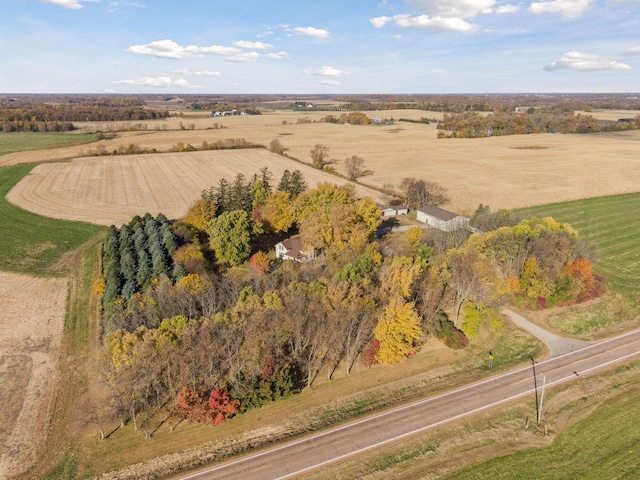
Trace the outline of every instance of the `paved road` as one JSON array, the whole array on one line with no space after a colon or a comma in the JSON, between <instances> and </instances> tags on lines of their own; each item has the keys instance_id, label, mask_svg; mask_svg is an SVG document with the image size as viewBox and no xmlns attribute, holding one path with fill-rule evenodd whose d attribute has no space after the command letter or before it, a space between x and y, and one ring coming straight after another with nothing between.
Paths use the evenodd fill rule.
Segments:
<instances>
[{"instance_id":1,"label":"paved road","mask_svg":"<svg viewBox=\"0 0 640 480\"><path fill-rule=\"evenodd\" d=\"M222 480L226 479L259 480L292 478L298 476L302 479L305 472L339 460L401 439L425 430L444 424L528 395L533 399L534 385L532 366L527 366L439 395L344 425L285 445L260 452L183 477L183 480ZM556 356L535 364L538 386L542 386L542 377L546 377L547 388L569 381L580 381L580 378L619 362L640 357L640 329L617 337L587 346L574 352Z\"/></svg>"}]
</instances>

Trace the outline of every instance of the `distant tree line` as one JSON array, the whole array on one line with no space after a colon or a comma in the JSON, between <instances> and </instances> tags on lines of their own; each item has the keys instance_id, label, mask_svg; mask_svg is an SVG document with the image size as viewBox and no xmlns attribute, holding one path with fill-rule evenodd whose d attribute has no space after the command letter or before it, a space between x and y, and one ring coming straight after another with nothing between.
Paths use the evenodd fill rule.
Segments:
<instances>
[{"instance_id":1,"label":"distant tree line","mask_svg":"<svg viewBox=\"0 0 640 480\"><path fill-rule=\"evenodd\" d=\"M0 99L0 131L9 132L18 132L68 131L74 129L73 122L105 121L136 121L169 117L169 112L165 110L154 110L143 107L143 102L137 98L132 99L118 98L79 98L73 102L40 102L34 98L27 97L14 100Z\"/></svg>"},{"instance_id":2,"label":"distant tree line","mask_svg":"<svg viewBox=\"0 0 640 480\"><path fill-rule=\"evenodd\" d=\"M439 132L437 137L466 138L472 138L521 134L542 133L592 133L606 131L614 131L636 129L640 128L640 116L635 117L632 121L612 122L600 122L590 115L578 115L559 109L536 109L531 107L525 112L501 112L483 116L474 112L469 112L458 114L445 114L443 119L438 125Z\"/></svg>"},{"instance_id":3,"label":"distant tree line","mask_svg":"<svg viewBox=\"0 0 640 480\"><path fill-rule=\"evenodd\" d=\"M179 142L164 152L188 152L218 150L245 149L256 148L264 148L263 145L253 143L241 138L234 139L230 138L222 139L211 142L204 141L199 145L195 146L181 142ZM101 144L87 151L81 150L81 156L111 156L141 154L148 154L161 153L158 149L154 148L142 147L134 143L127 145L121 145L113 149L107 149L107 145ZM97 139L103 139L98 133Z\"/></svg>"}]
</instances>

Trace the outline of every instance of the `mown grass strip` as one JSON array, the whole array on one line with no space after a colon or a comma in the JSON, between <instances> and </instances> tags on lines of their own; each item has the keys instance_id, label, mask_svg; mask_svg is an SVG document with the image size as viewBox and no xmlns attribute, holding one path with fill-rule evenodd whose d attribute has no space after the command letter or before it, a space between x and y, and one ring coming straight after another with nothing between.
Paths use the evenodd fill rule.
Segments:
<instances>
[{"instance_id":1,"label":"mown grass strip","mask_svg":"<svg viewBox=\"0 0 640 480\"><path fill-rule=\"evenodd\" d=\"M583 237L590 241L597 249L599 260L595 272L604 276L611 290L623 293L636 293L640 291L640 223L640 217L637 213L640 208L640 193L594 198L532 207L522 210L527 216L552 217L558 221L570 223L579 233Z\"/></svg>"},{"instance_id":2,"label":"mown grass strip","mask_svg":"<svg viewBox=\"0 0 640 480\"><path fill-rule=\"evenodd\" d=\"M0 132L0 156L21 151L35 150L75 146L93 142L95 137L91 134L77 134L71 135L67 133L57 132Z\"/></svg>"},{"instance_id":3,"label":"mown grass strip","mask_svg":"<svg viewBox=\"0 0 640 480\"><path fill-rule=\"evenodd\" d=\"M64 256L77 248L97 233L104 231L104 227L85 223L60 220L37 215L20 208L8 202L5 197L9 190L35 166L33 165L20 165L0 169L0 233L0 270L48 276L57 276L64 273L62 266Z\"/></svg>"}]
</instances>

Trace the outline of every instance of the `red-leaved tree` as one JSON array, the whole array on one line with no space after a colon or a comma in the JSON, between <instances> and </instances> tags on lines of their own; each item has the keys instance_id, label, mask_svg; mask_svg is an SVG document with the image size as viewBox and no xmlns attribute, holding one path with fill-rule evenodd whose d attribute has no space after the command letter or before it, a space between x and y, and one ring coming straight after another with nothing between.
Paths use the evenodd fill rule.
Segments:
<instances>
[{"instance_id":1,"label":"red-leaved tree","mask_svg":"<svg viewBox=\"0 0 640 480\"><path fill-rule=\"evenodd\" d=\"M211 391L208 405L209 409L208 416L209 423L213 426L226 422L226 418L236 413L240 406L239 400L232 400L226 390L222 389L215 389Z\"/></svg>"},{"instance_id":2,"label":"red-leaved tree","mask_svg":"<svg viewBox=\"0 0 640 480\"><path fill-rule=\"evenodd\" d=\"M267 254L261 251L256 252L250 259L250 264L254 269L257 273L261 274L268 272L271 262Z\"/></svg>"}]
</instances>

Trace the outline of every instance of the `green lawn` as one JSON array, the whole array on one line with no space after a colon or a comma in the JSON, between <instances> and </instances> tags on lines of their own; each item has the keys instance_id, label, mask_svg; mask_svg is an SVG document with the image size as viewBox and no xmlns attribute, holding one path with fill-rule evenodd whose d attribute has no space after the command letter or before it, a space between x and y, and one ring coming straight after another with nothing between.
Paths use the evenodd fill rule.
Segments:
<instances>
[{"instance_id":1,"label":"green lawn","mask_svg":"<svg viewBox=\"0 0 640 480\"><path fill-rule=\"evenodd\" d=\"M0 156L21 151L65 147L86 144L94 141L94 136L91 134L71 134L60 132L46 132L42 133L38 132L0 132Z\"/></svg>"},{"instance_id":2,"label":"green lawn","mask_svg":"<svg viewBox=\"0 0 640 480\"><path fill-rule=\"evenodd\" d=\"M65 255L72 251L98 233L104 231L104 227L85 223L59 220L37 215L15 206L7 201L5 197L9 190L35 166L32 165L21 165L0 169L0 239L0 270L19 272L41 275L56 275L60 273L62 261Z\"/></svg>"},{"instance_id":3,"label":"green lawn","mask_svg":"<svg viewBox=\"0 0 640 480\"><path fill-rule=\"evenodd\" d=\"M558 221L570 223L579 232L580 236L586 238L597 248L598 262L595 272L604 276L611 290L623 293L635 293L640 291L640 214L640 193L629 194L595 198L533 207L522 211L527 215L550 216Z\"/></svg>"}]
</instances>

